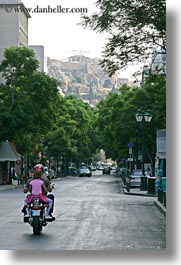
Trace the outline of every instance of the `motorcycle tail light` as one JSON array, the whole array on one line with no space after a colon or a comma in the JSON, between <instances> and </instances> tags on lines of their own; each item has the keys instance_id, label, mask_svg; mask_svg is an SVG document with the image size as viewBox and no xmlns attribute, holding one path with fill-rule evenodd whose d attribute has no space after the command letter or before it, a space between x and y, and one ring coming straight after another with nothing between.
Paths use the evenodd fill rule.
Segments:
<instances>
[{"instance_id":1,"label":"motorcycle tail light","mask_svg":"<svg viewBox=\"0 0 181 265\"><path fill-rule=\"evenodd\" d=\"M35 205L34 204L33 209L38 209L39 207L39 205Z\"/></svg>"}]
</instances>

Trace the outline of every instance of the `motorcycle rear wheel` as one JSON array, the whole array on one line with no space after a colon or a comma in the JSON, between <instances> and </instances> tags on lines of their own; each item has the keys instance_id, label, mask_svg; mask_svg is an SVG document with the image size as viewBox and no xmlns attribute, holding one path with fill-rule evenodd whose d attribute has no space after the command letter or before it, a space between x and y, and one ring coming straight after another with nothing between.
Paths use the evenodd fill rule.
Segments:
<instances>
[{"instance_id":1,"label":"motorcycle rear wheel","mask_svg":"<svg viewBox=\"0 0 181 265\"><path fill-rule=\"evenodd\" d=\"M33 219L33 224L32 222L33 230L33 234L35 235L39 235L42 229L39 218L38 216L34 216Z\"/></svg>"}]
</instances>

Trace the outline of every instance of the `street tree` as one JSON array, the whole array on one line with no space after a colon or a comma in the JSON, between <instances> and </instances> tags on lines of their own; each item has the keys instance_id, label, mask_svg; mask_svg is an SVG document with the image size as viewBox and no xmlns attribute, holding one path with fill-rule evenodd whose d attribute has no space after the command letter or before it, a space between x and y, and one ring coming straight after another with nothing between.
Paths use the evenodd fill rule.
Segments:
<instances>
[{"instance_id":1,"label":"street tree","mask_svg":"<svg viewBox=\"0 0 181 265\"><path fill-rule=\"evenodd\" d=\"M130 141L134 143L134 152L136 148L136 132L138 132L139 144L138 148L141 150L141 124L136 123L135 115L140 108L143 111L151 110L153 117L151 122L145 125L145 151L146 159L153 163L155 157L156 139L156 130L162 129L166 127L166 81L163 75L150 75L145 84L141 89L135 88L134 89L126 85L122 86L120 89L119 94L110 93L106 99L105 99L97 105L98 111L97 125L102 135L102 139L100 147L104 149L106 153L106 157L110 157L118 161L120 158L128 156L128 144Z\"/></svg>"},{"instance_id":2,"label":"street tree","mask_svg":"<svg viewBox=\"0 0 181 265\"><path fill-rule=\"evenodd\" d=\"M67 163L72 160L78 164L80 161L90 160L90 157L94 155L97 147L96 142L96 134L94 128L94 112L92 108L86 103L79 99L74 96L67 96L65 97L59 96L59 98L54 106L56 113L56 119L53 125L49 130L47 141L51 147L51 154L59 159L61 156L66 158Z\"/></svg>"},{"instance_id":3,"label":"street tree","mask_svg":"<svg viewBox=\"0 0 181 265\"><path fill-rule=\"evenodd\" d=\"M1 140L7 139L16 143L22 153L26 153L28 152L41 141L42 136L46 134L52 124L54 113L53 104L58 92L57 87L57 81L45 74L37 71L38 66L38 62L33 51L25 47L14 47L5 49L4 58L0 65L0 72L4 79L4 82L0 84L0 99L1 103L0 108L0 117L2 129L1 132Z\"/></svg>"},{"instance_id":4,"label":"street tree","mask_svg":"<svg viewBox=\"0 0 181 265\"><path fill-rule=\"evenodd\" d=\"M5 83L9 85L17 85L22 82L26 79L31 76L33 72L37 70L39 63L37 59L36 60L34 51L26 47L11 47L4 50L4 58L1 63L0 66L0 71L2 75L5 79Z\"/></svg>"},{"instance_id":5,"label":"street tree","mask_svg":"<svg viewBox=\"0 0 181 265\"><path fill-rule=\"evenodd\" d=\"M103 51L103 59L101 63L102 67L111 75L115 73L118 69L123 69L132 64L144 62L150 59L150 55L155 51L162 50L166 51L166 0L108 0L97 0L96 4L99 8L99 12L95 13L90 16L83 16L82 25L98 32L108 34L108 41Z\"/></svg>"}]
</instances>

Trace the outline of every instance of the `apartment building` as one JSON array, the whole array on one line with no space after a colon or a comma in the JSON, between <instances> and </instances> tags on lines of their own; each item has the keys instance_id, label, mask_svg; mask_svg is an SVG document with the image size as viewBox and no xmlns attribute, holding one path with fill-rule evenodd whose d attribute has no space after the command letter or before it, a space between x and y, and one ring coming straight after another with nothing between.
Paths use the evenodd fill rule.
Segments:
<instances>
[{"instance_id":1,"label":"apartment building","mask_svg":"<svg viewBox=\"0 0 181 265\"><path fill-rule=\"evenodd\" d=\"M26 10L23 3L19 0L0 0L0 62L3 58L3 54L5 49L9 47L16 46L28 46L28 20L31 16L30 15ZM22 11L18 12L17 11L17 10L21 10Z\"/></svg>"},{"instance_id":2,"label":"apartment building","mask_svg":"<svg viewBox=\"0 0 181 265\"><path fill-rule=\"evenodd\" d=\"M37 70L41 72L46 72L46 63L44 55L44 46L40 45L29 45L29 48L32 49L35 53L35 55L37 59L39 62L39 68Z\"/></svg>"}]
</instances>

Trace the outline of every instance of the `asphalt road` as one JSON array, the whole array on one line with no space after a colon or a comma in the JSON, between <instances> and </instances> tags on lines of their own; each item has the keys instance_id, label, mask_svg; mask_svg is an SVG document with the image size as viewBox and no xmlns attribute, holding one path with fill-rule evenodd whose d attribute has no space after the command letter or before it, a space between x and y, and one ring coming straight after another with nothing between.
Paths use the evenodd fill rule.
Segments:
<instances>
[{"instance_id":1,"label":"asphalt road","mask_svg":"<svg viewBox=\"0 0 181 265\"><path fill-rule=\"evenodd\" d=\"M38 236L33 235L31 226L27 223L23 223L23 217L21 211L23 200L25 196L20 188L0 192L0 249L3 250L109 250L152 249L166 249L166 221L165 217L157 208L153 203L156 198L139 196L127 195L122 193L117 177L113 175L102 175L96 170L91 178L84 177L80 178L76 177L69 177L54 180L55 186L54 194L56 198L54 215L56 216L56 221L47 225L43 230L42 234Z\"/></svg>"}]
</instances>

